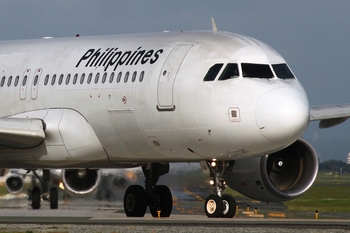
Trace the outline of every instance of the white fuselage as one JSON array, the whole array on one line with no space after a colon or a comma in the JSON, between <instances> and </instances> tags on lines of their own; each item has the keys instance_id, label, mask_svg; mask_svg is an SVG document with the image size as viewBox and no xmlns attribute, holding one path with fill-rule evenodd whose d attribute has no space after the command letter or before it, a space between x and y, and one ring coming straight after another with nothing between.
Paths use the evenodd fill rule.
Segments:
<instances>
[{"instance_id":1,"label":"white fuselage","mask_svg":"<svg viewBox=\"0 0 350 233\"><path fill-rule=\"evenodd\" d=\"M285 63L284 59L275 51L261 42L240 35L217 32L181 32L171 33L54 39L45 39L29 41L0 42L0 63L1 69L0 84L0 117L25 118L42 118L46 125L46 139L42 144L34 148L21 149L0 147L0 163L7 167L106 167L131 166L151 162L178 162L207 160L215 158L221 160L234 160L260 156L277 151L293 143L305 130L309 121L309 107L307 97L302 87L297 79L281 79L275 76L269 79L243 77L240 63L269 64ZM241 74L237 77L225 80L217 80L227 63L237 63ZM202 81L210 68L216 63L224 64L215 79L211 81ZM81 119L85 119L91 127L80 127ZM78 75L76 83L72 83L76 74ZM17 75L19 79L16 87L15 83ZM85 73L84 82L80 79ZM111 74L115 75L110 83ZM88 84L90 73L92 77ZM23 82L25 75L27 80Z\"/></svg>"}]
</instances>

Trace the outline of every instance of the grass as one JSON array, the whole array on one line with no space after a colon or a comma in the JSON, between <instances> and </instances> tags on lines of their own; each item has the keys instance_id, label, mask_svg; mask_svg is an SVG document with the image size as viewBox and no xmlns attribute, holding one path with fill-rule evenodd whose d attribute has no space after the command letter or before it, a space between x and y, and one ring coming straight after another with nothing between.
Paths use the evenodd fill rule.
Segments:
<instances>
[{"instance_id":1,"label":"grass","mask_svg":"<svg viewBox=\"0 0 350 233\"><path fill-rule=\"evenodd\" d=\"M4 195L8 194L8 192L5 186L6 185L0 185L0 196L4 196Z\"/></svg>"},{"instance_id":2,"label":"grass","mask_svg":"<svg viewBox=\"0 0 350 233\"><path fill-rule=\"evenodd\" d=\"M337 176L333 174L332 175L328 175L320 173L312 187L304 194L300 197L296 199L283 203L287 206L288 210L297 211L313 211L317 210L323 212L350 212L350 174L345 174Z\"/></svg>"}]
</instances>

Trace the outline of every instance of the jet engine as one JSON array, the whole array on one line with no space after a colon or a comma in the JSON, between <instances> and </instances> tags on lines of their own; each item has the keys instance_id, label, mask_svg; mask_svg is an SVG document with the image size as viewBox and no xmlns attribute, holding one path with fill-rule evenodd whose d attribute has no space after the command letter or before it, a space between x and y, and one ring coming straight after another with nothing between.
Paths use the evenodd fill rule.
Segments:
<instances>
[{"instance_id":1,"label":"jet engine","mask_svg":"<svg viewBox=\"0 0 350 233\"><path fill-rule=\"evenodd\" d=\"M228 186L246 196L256 200L270 202L280 202L294 199L306 192L313 183L317 175L318 169L318 159L316 153L311 145L305 139L299 139L291 145L275 153L255 158L235 161L234 167L232 172L224 177Z\"/></svg>"},{"instance_id":2,"label":"jet engine","mask_svg":"<svg viewBox=\"0 0 350 233\"><path fill-rule=\"evenodd\" d=\"M69 194L82 197L87 196L95 192L97 189L101 179L100 170L94 169L63 169L62 172L62 180L65 187L65 189Z\"/></svg>"},{"instance_id":3,"label":"jet engine","mask_svg":"<svg viewBox=\"0 0 350 233\"><path fill-rule=\"evenodd\" d=\"M22 191L24 184L23 178L21 176L12 174L6 179L6 187L9 192L13 194L16 194Z\"/></svg>"}]
</instances>

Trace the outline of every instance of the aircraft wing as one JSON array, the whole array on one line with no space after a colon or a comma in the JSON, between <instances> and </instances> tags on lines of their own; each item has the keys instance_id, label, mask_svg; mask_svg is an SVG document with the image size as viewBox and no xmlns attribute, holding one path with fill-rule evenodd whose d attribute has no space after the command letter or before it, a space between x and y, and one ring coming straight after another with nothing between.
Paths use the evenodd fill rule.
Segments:
<instances>
[{"instance_id":1,"label":"aircraft wing","mask_svg":"<svg viewBox=\"0 0 350 233\"><path fill-rule=\"evenodd\" d=\"M347 120L350 116L350 105L330 105L328 106L323 106L311 107L310 110L310 121L315 121L320 120L319 127L320 128L329 128L337 125L342 123Z\"/></svg>"},{"instance_id":2,"label":"aircraft wing","mask_svg":"<svg viewBox=\"0 0 350 233\"><path fill-rule=\"evenodd\" d=\"M45 125L43 121L39 119L21 118L0 118L0 145L7 146L7 147L24 149L27 148L31 148L40 145L44 141L45 137Z\"/></svg>"}]
</instances>

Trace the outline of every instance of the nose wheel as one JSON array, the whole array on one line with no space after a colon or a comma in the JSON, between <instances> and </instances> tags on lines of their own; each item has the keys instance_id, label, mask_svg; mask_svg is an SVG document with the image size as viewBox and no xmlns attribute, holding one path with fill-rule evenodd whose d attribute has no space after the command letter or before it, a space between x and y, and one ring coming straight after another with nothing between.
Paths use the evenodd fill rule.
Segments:
<instances>
[{"instance_id":1,"label":"nose wheel","mask_svg":"<svg viewBox=\"0 0 350 233\"><path fill-rule=\"evenodd\" d=\"M205 212L208 218L216 218L221 217L221 216L223 212L223 202L221 197L217 195L212 195L208 196L205 202Z\"/></svg>"},{"instance_id":2,"label":"nose wheel","mask_svg":"<svg viewBox=\"0 0 350 233\"><path fill-rule=\"evenodd\" d=\"M224 195L222 198L223 206L223 211L221 217L224 218L233 218L236 212L236 202L234 198L232 196L228 195Z\"/></svg>"},{"instance_id":3,"label":"nose wheel","mask_svg":"<svg viewBox=\"0 0 350 233\"><path fill-rule=\"evenodd\" d=\"M227 218L231 218L235 216L236 210L236 201L232 196L228 195L222 195L222 193L226 187L226 183L223 177L223 175L231 172L234 164L234 162L226 161L219 161L213 160L211 161L207 161L207 165L210 171L210 184L215 187L215 194L209 195L206 200L204 206L204 210L208 218L220 218L218 217Z\"/></svg>"}]
</instances>

